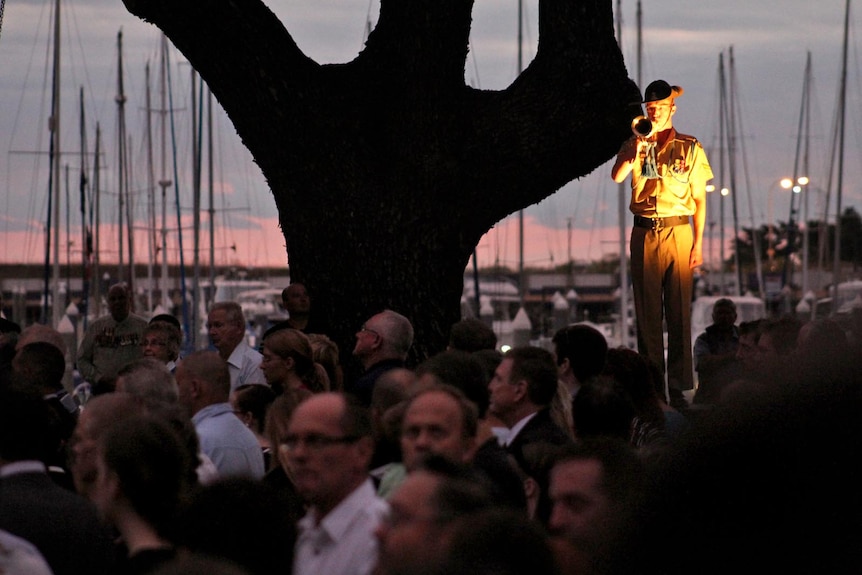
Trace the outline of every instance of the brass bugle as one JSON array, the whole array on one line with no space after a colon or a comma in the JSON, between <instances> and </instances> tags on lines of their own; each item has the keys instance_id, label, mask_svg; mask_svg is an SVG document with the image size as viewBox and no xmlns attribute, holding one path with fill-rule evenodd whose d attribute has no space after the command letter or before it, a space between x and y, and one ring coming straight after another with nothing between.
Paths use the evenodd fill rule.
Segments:
<instances>
[{"instance_id":1,"label":"brass bugle","mask_svg":"<svg viewBox=\"0 0 862 575\"><path fill-rule=\"evenodd\" d=\"M640 138L647 138L652 132L653 127L651 121L645 116L641 115L634 118L631 124L631 128L634 135Z\"/></svg>"}]
</instances>

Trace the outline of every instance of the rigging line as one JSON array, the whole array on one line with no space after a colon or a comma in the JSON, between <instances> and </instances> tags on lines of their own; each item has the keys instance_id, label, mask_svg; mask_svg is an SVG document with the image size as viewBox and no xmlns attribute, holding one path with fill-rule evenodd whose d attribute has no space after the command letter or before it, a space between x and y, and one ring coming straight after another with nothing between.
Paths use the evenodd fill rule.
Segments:
<instances>
[{"instance_id":1,"label":"rigging line","mask_svg":"<svg viewBox=\"0 0 862 575\"><path fill-rule=\"evenodd\" d=\"M70 84L74 85L83 84L91 94L95 93L86 57L87 51L84 46L83 41L85 34L81 33L74 2L64 2L66 16L64 19L64 23L67 29L67 42L70 49L67 51L69 59L69 63L68 67L71 78ZM76 50L71 49L74 38L77 44L77 52L79 52L81 57L81 64L79 65L75 60ZM84 79L82 82L77 79L77 74L79 70ZM95 117L95 109L93 113Z\"/></svg>"}]
</instances>

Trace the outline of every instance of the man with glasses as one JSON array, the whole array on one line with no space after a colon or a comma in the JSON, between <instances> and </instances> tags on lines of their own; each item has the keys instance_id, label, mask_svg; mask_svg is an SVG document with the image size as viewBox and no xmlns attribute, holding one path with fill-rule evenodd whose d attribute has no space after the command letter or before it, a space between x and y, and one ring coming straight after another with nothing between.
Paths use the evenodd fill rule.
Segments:
<instances>
[{"instance_id":1,"label":"man with glasses","mask_svg":"<svg viewBox=\"0 0 862 575\"><path fill-rule=\"evenodd\" d=\"M341 393L321 393L308 398L299 405L291 418L287 432L278 449L286 451L296 490L308 505L308 512L299 522L293 569L294 575L365 575L371 572L377 560L377 546L373 533L389 509L387 504L376 495L368 470L374 448L369 411Z\"/></svg>"},{"instance_id":2,"label":"man with glasses","mask_svg":"<svg viewBox=\"0 0 862 575\"><path fill-rule=\"evenodd\" d=\"M362 405L369 407L375 382L383 373L395 368L405 367L405 362L413 341L414 331L409 319L392 310L385 310L368 319L356 334L357 341L353 353L362 366L365 373L346 389L357 397Z\"/></svg>"},{"instance_id":3,"label":"man with glasses","mask_svg":"<svg viewBox=\"0 0 862 575\"><path fill-rule=\"evenodd\" d=\"M623 144L612 170L612 179L621 184L630 172L632 193L630 209L634 215L634 225L631 236L631 271L637 327L638 351L653 360L667 375L670 404L678 409L688 406L682 391L693 389L692 351L690 322L693 279L692 270L703 264L702 243L706 214L706 184L713 176L706 154L696 138L676 132L671 119L676 111L675 99L683 94L682 88L658 79L647 86L643 103L653 128L646 137L633 136ZM667 365L664 350L663 317L666 321L668 335Z\"/></svg>"}]
</instances>

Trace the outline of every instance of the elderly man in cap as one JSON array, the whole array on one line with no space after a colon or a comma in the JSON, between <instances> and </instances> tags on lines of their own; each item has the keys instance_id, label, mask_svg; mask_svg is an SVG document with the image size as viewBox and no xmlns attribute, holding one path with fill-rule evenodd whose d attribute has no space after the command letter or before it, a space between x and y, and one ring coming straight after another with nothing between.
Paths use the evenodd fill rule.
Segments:
<instances>
[{"instance_id":1,"label":"elderly man in cap","mask_svg":"<svg viewBox=\"0 0 862 575\"><path fill-rule=\"evenodd\" d=\"M643 103L652 128L646 136L636 134L623 144L612 170L612 178L620 184L631 173L632 194L630 208L634 215L634 225L630 241L632 278L637 326L638 351L665 368L662 322L664 316L668 331L668 343L666 373L671 404L678 407L686 406L682 391L693 389L692 353L690 329L690 304L692 297L692 270L703 264L702 243L706 214L706 183L714 176L702 146L694 137L678 133L673 127L672 118L676 111L675 99L683 94L682 88L658 79L647 86Z\"/></svg>"}]
</instances>

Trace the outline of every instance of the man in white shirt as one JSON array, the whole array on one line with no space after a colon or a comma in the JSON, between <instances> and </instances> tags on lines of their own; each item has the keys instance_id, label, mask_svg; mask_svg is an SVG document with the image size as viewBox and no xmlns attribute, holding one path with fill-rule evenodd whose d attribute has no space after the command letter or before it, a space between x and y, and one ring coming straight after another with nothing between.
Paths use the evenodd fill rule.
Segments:
<instances>
[{"instance_id":1,"label":"man in white shirt","mask_svg":"<svg viewBox=\"0 0 862 575\"><path fill-rule=\"evenodd\" d=\"M245 319L240 305L235 302L219 302L212 305L207 319L207 328L210 341L220 355L228 364L230 376L231 392L241 385L254 384L266 385L266 381L262 372L259 368L262 360L262 355L250 347L245 340Z\"/></svg>"},{"instance_id":2,"label":"man in white shirt","mask_svg":"<svg viewBox=\"0 0 862 575\"><path fill-rule=\"evenodd\" d=\"M312 396L299 405L291 418L287 434L278 449L286 450L296 489L309 505L308 513L299 521L293 573L297 575L366 575L372 571L377 559L378 550L374 532L389 509L387 504L377 497L368 473L373 447L370 417L366 408L357 405L340 393L325 393Z\"/></svg>"}]
</instances>

